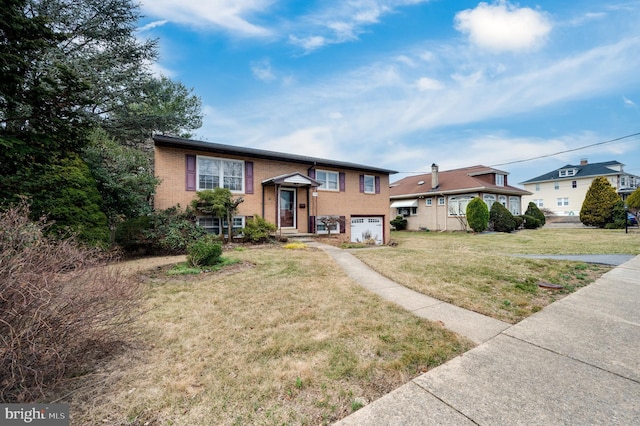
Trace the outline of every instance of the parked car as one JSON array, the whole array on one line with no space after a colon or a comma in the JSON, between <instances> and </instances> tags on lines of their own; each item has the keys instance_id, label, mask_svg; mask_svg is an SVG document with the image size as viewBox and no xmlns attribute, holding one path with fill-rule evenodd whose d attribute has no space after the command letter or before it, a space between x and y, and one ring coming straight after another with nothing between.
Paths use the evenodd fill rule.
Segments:
<instances>
[{"instance_id":1,"label":"parked car","mask_svg":"<svg viewBox=\"0 0 640 426\"><path fill-rule=\"evenodd\" d=\"M638 222L636 216L631 213L627 213L627 225L632 226L638 226Z\"/></svg>"}]
</instances>

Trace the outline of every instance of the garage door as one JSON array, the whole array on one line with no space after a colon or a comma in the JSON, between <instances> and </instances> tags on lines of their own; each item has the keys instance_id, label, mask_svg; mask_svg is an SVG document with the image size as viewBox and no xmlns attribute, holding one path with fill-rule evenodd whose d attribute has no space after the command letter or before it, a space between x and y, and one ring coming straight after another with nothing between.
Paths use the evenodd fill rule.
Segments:
<instances>
[{"instance_id":1,"label":"garage door","mask_svg":"<svg viewBox=\"0 0 640 426\"><path fill-rule=\"evenodd\" d=\"M375 240L376 244L383 244L384 231L383 230L383 217L379 217L351 217L351 242L365 242L369 240Z\"/></svg>"}]
</instances>

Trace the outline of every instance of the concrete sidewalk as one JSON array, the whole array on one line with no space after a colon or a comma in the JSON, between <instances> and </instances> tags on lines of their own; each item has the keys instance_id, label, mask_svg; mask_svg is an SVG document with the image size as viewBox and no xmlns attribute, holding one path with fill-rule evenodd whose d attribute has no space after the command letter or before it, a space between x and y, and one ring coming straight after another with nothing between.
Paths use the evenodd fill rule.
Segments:
<instances>
[{"instance_id":1,"label":"concrete sidewalk","mask_svg":"<svg viewBox=\"0 0 640 426\"><path fill-rule=\"evenodd\" d=\"M604 275L594 283L551 305L514 326L440 302L402 287L372 271L348 252L329 246L317 245L330 255L358 283L426 318L444 322L445 326L482 344L468 352L415 379L337 423L342 426L353 425L583 425L587 424L626 425L640 425L640 256L635 257Z\"/></svg>"}]
</instances>

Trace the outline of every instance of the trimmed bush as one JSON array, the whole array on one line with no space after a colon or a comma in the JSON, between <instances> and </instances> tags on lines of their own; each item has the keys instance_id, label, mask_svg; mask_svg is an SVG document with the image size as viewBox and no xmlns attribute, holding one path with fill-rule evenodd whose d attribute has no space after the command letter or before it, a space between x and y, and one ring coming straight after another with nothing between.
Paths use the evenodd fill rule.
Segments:
<instances>
[{"instance_id":1,"label":"trimmed bush","mask_svg":"<svg viewBox=\"0 0 640 426\"><path fill-rule=\"evenodd\" d=\"M516 228L516 223L513 216L505 206L498 202L494 202L490 210L490 221L491 227L494 231L499 232L504 232L508 233L514 231Z\"/></svg>"},{"instance_id":2,"label":"trimmed bush","mask_svg":"<svg viewBox=\"0 0 640 426\"><path fill-rule=\"evenodd\" d=\"M524 228L527 229L536 229L540 227L540 222L536 217L528 215L524 215L523 217L524 223Z\"/></svg>"},{"instance_id":3,"label":"trimmed bush","mask_svg":"<svg viewBox=\"0 0 640 426\"><path fill-rule=\"evenodd\" d=\"M516 227L516 230L522 228L524 223L524 218L521 216L514 216L515 223Z\"/></svg>"},{"instance_id":4,"label":"trimmed bush","mask_svg":"<svg viewBox=\"0 0 640 426\"><path fill-rule=\"evenodd\" d=\"M401 231L399 230L404 230L407 228L407 224L408 222L403 216L399 215L394 219L390 221L390 223L396 230Z\"/></svg>"},{"instance_id":5,"label":"trimmed bush","mask_svg":"<svg viewBox=\"0 0 640 426\"><path fill-rule=\"evenodd\" d=\"M211 236L207 236L190 244L187 250L187 261L189 265L196 267L213 266L220 262L220 258L222 254L222 247L218 240Z\"/></svg>"},{"instance_id":6,"label":"trimmed bush","mask_svg":"<svg viewBox=\"0 0 640 426\"><path fill-rule=\"evenodd\" d=\"M258 215L246 220L245 226L241 231L245 240L254 243L260 243L268 241L272 233L277 229L275 225L266 221L265 219Z\"/></svg>"},{"instance_id":7,"label":"trimmed bush","mask_svg":"<svg viewBox=\"0 0 640 426\"><path fill-rule=\"evenodd\" d=\"M528 206L524 214L525 215L531 216L537 219L539 224L538 228L539 227L544 226L546 222L546 218L544 214L538 207L535 203L531 202L529 202ZM530 229L534 229L532 228L527 228Z\"/></svg>"},{"instance_id":8,"label":"trimmed bush","mask_svg":"<svg viewBox=\"0 0 640 426\"><path fill-rule=\"evenodd\" d=\"M479 197L475 197L474 199L469 202L467 206L466 213L467 222L470 228L475 232L482 232L488 229L489 220L490 216L489 214L489 210L485 202Z\"/></svg>"}]
</instances>

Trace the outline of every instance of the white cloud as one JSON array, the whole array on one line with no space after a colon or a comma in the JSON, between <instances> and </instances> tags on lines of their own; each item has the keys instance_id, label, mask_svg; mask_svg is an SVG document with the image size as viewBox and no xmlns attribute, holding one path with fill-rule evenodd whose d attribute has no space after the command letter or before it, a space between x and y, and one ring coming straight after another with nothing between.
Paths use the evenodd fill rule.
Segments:
<instances>
[{"instance_id":1,"label":"white cloud","mask_svg":"<svg viewBox=\"0 0 640 426\"><path fill-rule=\"evenodd\" d=\"M138 27L138 32L144 32L152 29L158 27L162 26L168 23L168 20L161 20L157 21L154 21L147 24L139 28Z\"/></svg>"},{"instance_id":2,"label":"white cloud","mask_svg":"<svg viewBox=\"0 0 640 426\"><path fill-rule=\"evenodd\" d=\"M423 77L418 80L416 84L417 88L421 91L431 91L440 90L444 89L444 85L440 81L426 77Z\"/></svg>"},{"instance_id":3,"label":"white cloud","mask_svg":"<svg viewBox=\"0 0 640 426\"><path fill-rule=\"evenodd\" d=\"M302 48L306 51L311 51L319 48L323 46L329 42L322 36L313 36L301 38L291 35L289 37L290 42L294 45L296 45Z\"/></svg>"},{"instance_id":4,"label":"white cloud","mask_svg":"<svg viewBox=\"0 0 640 426\"><path fill-rule=\"evenodd\" d=\"M255 77L260 80L265 82L269 82L275 80L276 76L272 69L270 61L268 59L264 59L260 61L252 62L251 67L252 72Z\"/></svg>"},{"instance_id":5,"label":"white cloud","mask_svg":"<svg viewBox=\"0 0 640 426\"><path fill-rule=\"evenodd\" d=\"M623 97L623 102L626 107L636 107L636 105L633 101L629 99L624 96Z\"/></svg>"},{"instance_id":6,"label":"white cloud","mask_svg":"<svg viewBox=\"0 0 640 426\"><path fill-rule=\"evenodd\" d=\"M357 40L359 35L367 31L367 27L379 23L381 18L385 15L393 12L399 8L425 2L430 0L358 0L356 1L320 2L325 7L313 11L292 24L293 28L289 37L291 43L303 48L307 53L327 45L347 42Z\"/></svg>"},{"instance_id":7,"label":"white cloud","mask_svg":"<svg viewBox=\"0 0 640 426\"><path fill-rule=\"evenodd\" d=\"M182 24L189 25L221 28L237 35L262 37L271 35L271 31L261 26L249 22L247 16L264 11L272 4L274 0L209 0L205 1L199 0L142 0L142 10L147 15Z\"/></svg>"},{"instance_id":8,"label":"white cloud","mask_svg":"<svg viewBox=\"0 0 640 426\"><path fill-rule=\"evenodd\" d=\"M470 42L482 48L498 52L503 51L514 51L529 50L542 44L551 30L551 24L544 13L528 8L518 8L505 0L501 0L493 4L481 3L474 9L469 9L459 12L455 17L455 28L462 33L469 34Z\"/></svg>"}]
</instances>

